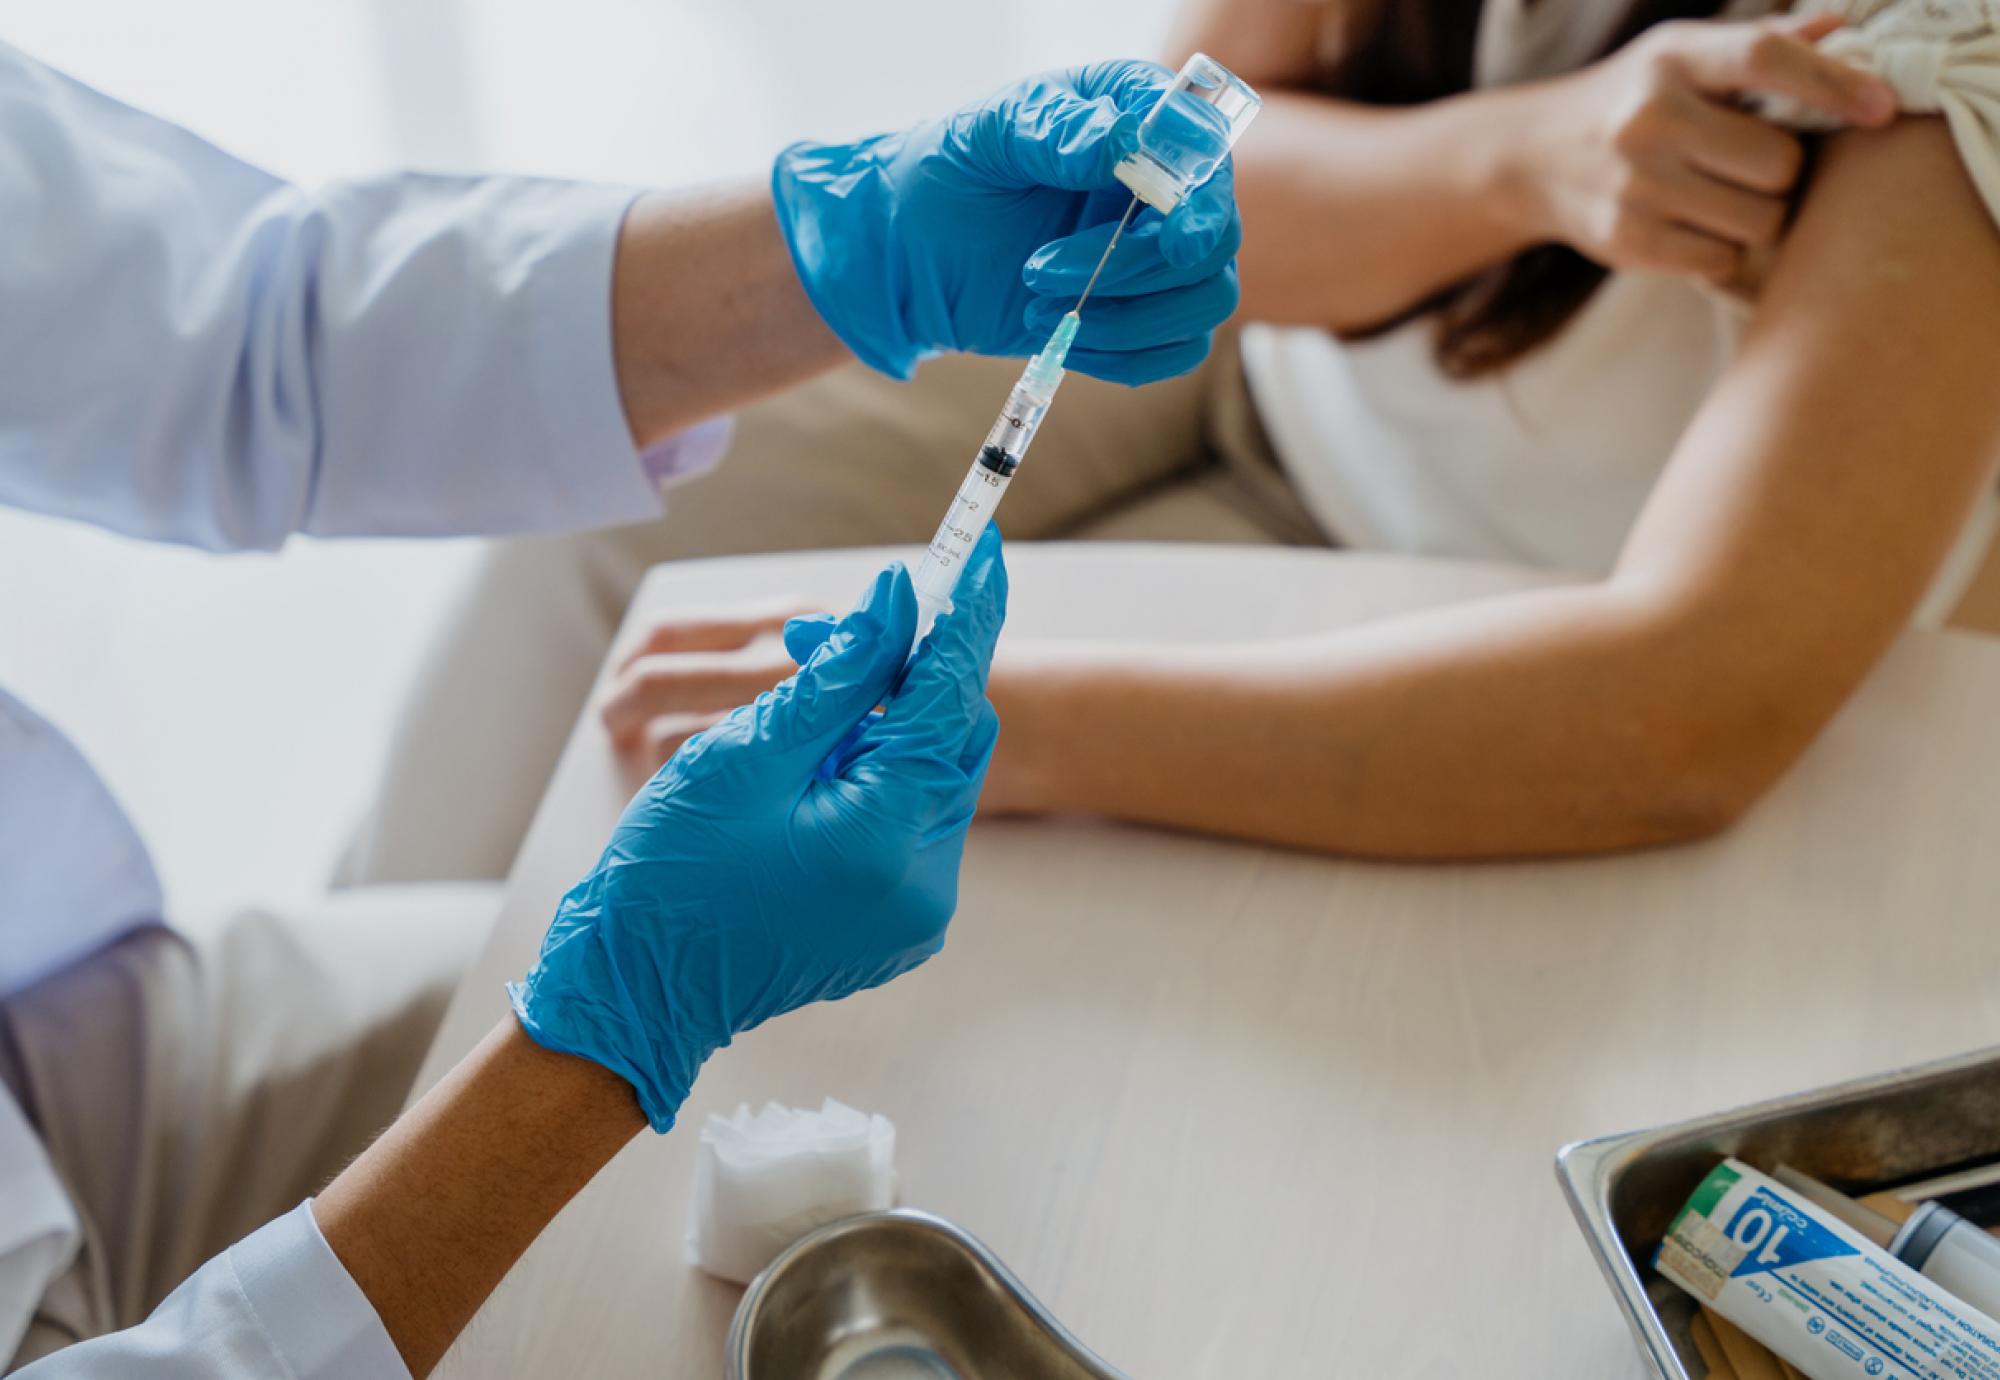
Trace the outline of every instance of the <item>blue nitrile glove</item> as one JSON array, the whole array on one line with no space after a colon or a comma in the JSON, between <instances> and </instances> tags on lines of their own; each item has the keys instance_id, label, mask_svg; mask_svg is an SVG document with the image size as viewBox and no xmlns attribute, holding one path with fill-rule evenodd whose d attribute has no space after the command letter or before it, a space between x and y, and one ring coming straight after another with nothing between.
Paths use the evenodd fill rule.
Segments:
<instances>
[{"instance_id":1,"label":"blue nitrile glove","mask_svg":"<svg viewBox=\"0 0 2000 1380\"><path fill-rule=\"evenodd\" d=\"M705 1059L739 1033L809 1002L837 999L896 977L940 950L954 908L963 843L996 738L997 718L983 691L1005 610L1006 580L997 533L987 534L964 569L954 603L903 671L918 621L914 590L901 564L885 569L846 618L794 620L786 645L806 659L795 676L689 741L630 803L598 865L561 902L534 969L508 992L521 1025L541 1046L596 1061L630 1081L653 1127L667 1131ZM836 773L822 778L820 764L879 703L884 712L843 750Z\"/></svg>"},{"instance_id":2,"label":"blue nitrile glove","mask_svg":"<svg viewBox=\"0 0 2000 1380\"><path fill-rule=\"evenodd\" d=\"M860 360L893 377L908 378L921 359L944 350L1023 358L1039 350L1061 315L1070 309L1132 195L1113 178L1113 167L1134 145L1136 127L1174 78L1167 68L1121 60L1033 77L951 117L851 144L797 144L778 156L772 181L777 213L801 280L818 311ZM1186 372L1205 358L1214 329L1233 313L1238 297L1234 259L1241 235L1227 162L1169 218L1143 207L1106 271L1118 301L1093 299L1068 367L1118 382L1140 384Z\"/></svg>"}]
</instances>

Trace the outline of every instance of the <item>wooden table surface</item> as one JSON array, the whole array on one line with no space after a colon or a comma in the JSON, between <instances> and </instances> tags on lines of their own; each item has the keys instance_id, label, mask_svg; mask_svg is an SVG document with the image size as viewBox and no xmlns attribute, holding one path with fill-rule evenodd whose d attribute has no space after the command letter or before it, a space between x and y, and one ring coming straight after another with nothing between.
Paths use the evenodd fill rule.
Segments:
<instances>
[{"instance_id":1,"label":"wooden table surface","mask_svg":"<svg viewBox=\"0 0 2000 1380\"><path fill-rule=\"evenodd\" d=\"M1642 1365L1551 1176L1561 1141L1655 1124L1992 1042L2000 1030L2000 644L1958 635L1911 633L1778 791L1728 837L1695 847L1587 862L1421 867L1370 865L1081 821L982 823L974 829L948 949L889 988L773 1022L711 1061L672 1135L642 1137L571 1206L510 1276L439 1373L450 1376L714 1377L739 1291L684 1264L686 1206L700 1118L741 1101L816 1105L827 1094L896 1121L904 1198L980 1235L1082 1339L1136 1377L1551 1377L1634 1380ZM1529 584L1519 572L1351 555L1200 547L1014 546L1011 634L1209 640L1317 629ZM455 1000L418 1087L427 1087L505 1012L502 983L526 970L557 898L595 859L629 790L590 714L578 726L517 864L498 931ZM883 554L855 552L684 563L653 572L633 617L692 602L795 590L844 608Z\"/></svg>"}]
</instances>

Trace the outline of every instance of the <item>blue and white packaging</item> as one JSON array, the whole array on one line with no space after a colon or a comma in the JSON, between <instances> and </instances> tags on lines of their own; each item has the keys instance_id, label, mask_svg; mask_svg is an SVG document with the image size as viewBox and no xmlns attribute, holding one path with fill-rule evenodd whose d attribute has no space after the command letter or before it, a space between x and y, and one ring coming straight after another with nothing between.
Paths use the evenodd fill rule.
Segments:
<instances>
[{"instance_id":1,"label":"blue and white packaging","mask_svg":"<svg viewBox=\"0 0 2000 1380\"><path fill-rule=\"evenodd\" d=\"M1730 1158L1711 1172L1676 1218L1655 1260L1658 1271L1814 1380L2000 1380L2000 1324L1943 1290L1820 1208L1745 1164Z\"/></svg>"}]
</instances>

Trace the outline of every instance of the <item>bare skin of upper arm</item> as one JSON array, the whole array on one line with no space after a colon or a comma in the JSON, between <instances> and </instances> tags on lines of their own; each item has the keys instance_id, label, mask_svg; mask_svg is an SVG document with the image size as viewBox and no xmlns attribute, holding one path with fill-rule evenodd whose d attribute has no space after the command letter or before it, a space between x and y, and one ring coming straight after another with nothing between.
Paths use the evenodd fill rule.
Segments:
<instances>
[{"instance_id":1,"label":"bare skin of upper arm","mask_svg":"<svg viewBox=\"0 0 2000 1380\"><path fill-rule=\"evenodd\" d=\"M1669 625L1690 651L1689 696L1745 695L1768 706L1769 716L1750 716L1763 741L1740 745L1781 771L1848 696L1906 623L1972 510L2000 455L2000 389L1992 381L2000 349L2000 240L1941 120L1911 118L1885 130L1830 138L1795 226L1783 246L1742 349L1685 437L1627 545L1613 583L1657 594L1674 613Z\"/></svg>"}]
</instances>

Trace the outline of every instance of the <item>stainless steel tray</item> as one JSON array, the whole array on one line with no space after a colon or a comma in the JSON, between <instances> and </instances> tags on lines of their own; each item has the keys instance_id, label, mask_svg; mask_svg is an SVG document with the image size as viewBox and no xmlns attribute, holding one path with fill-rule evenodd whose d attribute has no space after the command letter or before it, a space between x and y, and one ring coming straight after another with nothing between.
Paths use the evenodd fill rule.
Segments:
<instances>
[{"instance_id":1,"label":"stainless steel tray","mask_svg":"<svg viewBox=\"0 0 2000 1380\"><path fill-rule=\"evenodd\" d=\"M909 1209L859 1215L821 1228L792 1245L751 1283L735 1315L728 1343L729 1380L1080 1380L1128 1380L1070 1334L980 1241L943 1219Z\"/></svg>"},{"instance_id":2,"label":"stainless steel tray","mask_svg":"<svg viewBox=\"0 0 2000 1380\"><path fill-rule=\"evenodd\" d=\"M2000 1159L2000 1047L1789 1097L1679 1125L1566 1145L1558 1154L1558 1179L1648 1361L1664 1380L1703 1380L1707 1372L1689 1333L1694 1303L1652 1269L1652 1258L1674 1214L1721 1155L1734 1155L1767 1170L1782 1161L1852 1194L1871 1192L1978 1162Z\"/></svg>"}]
</instances>

